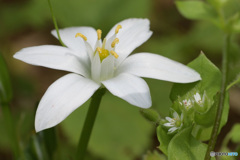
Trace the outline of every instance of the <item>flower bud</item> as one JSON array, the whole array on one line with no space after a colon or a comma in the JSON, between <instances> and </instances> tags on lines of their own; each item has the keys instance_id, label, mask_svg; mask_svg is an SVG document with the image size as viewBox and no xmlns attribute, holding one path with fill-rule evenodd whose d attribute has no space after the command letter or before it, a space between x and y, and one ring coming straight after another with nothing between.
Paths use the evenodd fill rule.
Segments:
<instances>
[{"instance_id":1,"label":"flower bud","mask_svg":"<svg viewBox=\"0 0 240 160\"><path fill-rule=\"evenodd\" d=\"M143 116L144 117L151 122L153 122L157 124L158 124L159 120L160 120L160 116L159 116L158 112L154 111L156 110L150 109L140 109L140 111Z\"/></svg>"}]
</instances>

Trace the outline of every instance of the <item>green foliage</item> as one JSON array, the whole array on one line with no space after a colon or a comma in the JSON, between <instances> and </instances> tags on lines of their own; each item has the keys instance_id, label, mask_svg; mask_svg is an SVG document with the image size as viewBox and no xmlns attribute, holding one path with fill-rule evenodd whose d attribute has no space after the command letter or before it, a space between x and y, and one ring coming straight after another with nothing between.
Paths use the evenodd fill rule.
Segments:
<instances>
[{"instance_id":1,"label":"green foliage","mask_svg":"<svg viewBox=\"0 0 240 160\"><path fill-rule=\"evenodd\" d=\"M5 103L9 103L12 98L12 90L11 83L7 67L3 57L0 52L0 104L3 103L1 104Z\"/></svg>"},{"instance_id":2,"label":"green foliage","mask_svg":"<svg viewBox=\"0 0 240 160\"><path fill-rule=\"evenodd\" d=\"M194 0L196 1L191 0L187 1L178 1L180 0L176 1L177 8L178 8L180 13L185 17L189 19L196 20L208 20L214 22L215 22L216 18L217 18L217 14L215 10L208 4L206 2L202 1Z\"/></svg>"},{"instance_id":3,"label":"green foliage","mask_svg":"<svg viewBox=\"0 0 240 160\"><path fill-rule=\"evenodd\" d=\"M191 135L192 127L188 127L190 128L186 128L175 135L172 139L169 144L168 151L168 159L171 160L193 160L203 160L207 149L207 145L197 140Z\"/></svg>"},{"instance_id":4,"label":"green foliage","mask_svg":"<svg viewBox=\"0 0 240 160\"><path fill-rule=\"evenodd\" d=\"M197 58L187 65L197 71L201 76L202 80L198 82L187 84L174 84L170 96L171 100L173 101L177 100L179 96L184 98L184 96L186 96L188 94L194 95L197 89L198 91L202 93L205 91L208 96L210 99L214 99L213 98L219 90L220 88L221 77L221 73L217 67L209 60L207 58L203 53L201 53L198 58Z\"/></svg>"},{"instance_id":5,"label":"green foliage","mask_svg":"<svg viewBox=\"0 0 240 160\"><path fill-rule=\"evenodd\" d=\"M202 54L188 65L190 67L197 71L201 76L202 80L201 81L190 84L174 84L170 97L172 101L176 101L178 97L181 97L181 99L187 99L188 94L194 95L197 89L200 93L206 92L206 94L210 100L209 106L207 107L208 109L206 113L202 113L196 112L195 111L194 118L195 123L201 126L199 131L200 132L195 135L197 135L201 133L206 135L201 135L201 137L210 137L211 132L204 132L202 131L213 125L215 118L217 108L218 96L217 96L220 89L221 77L221 73L217 67L210 61L208 60L206 56L202 53ZM229 103L228 96L225 97L225 102L224 107L220 128L222 128L222 126L226 124L227 120L229 107Z\"/></svg>"},{"instance_id":6,"label":"green foliage","mask_svg":"<svg viewBox=\"0 0 240 160\"><path fill-rule=\"evenodd\" d=\"M178 9L181 14L186 18L193 20L207 20L211 22L216 25L225 32L228 33L239 33L240 31L240 11L239 13L240 7L240 1L238 0L207 0L207 2L206 2L199 0L194 0L180 1L178 0L176 3Z\"/></svg>"},{"instance_id":7,"label":"green foliage","mask_svg":"<svg viewBox=\"0 0 240 160\"><path fill-rule=\"evenodd\" d=\"M183 125L179 128L177 133L169 134L165 127L160 124L157 129L157 134L160 145L159 149L171 159L204 159L204 156L207 149L206 145L200 142L199 140L208 140L210 137L212 129L215 119L219 96L218 91L219 93L221 82L221 73L217 67L202 53L197 58L187 65L192 68L198 72L201 76L202 80L194 83L186 84L174 84L171 92L170 97L173 103L171 108L176 111L180 114L183 113ZM220 124L220 129L226 124L228 116L229 104L228 93L225 98L225 102L224 107L222 118ZM199 97L196 99L197 93Z\"/></svg>"},{"instance_id":8,"label":"green foliage","mask_svg":"<svg viewBox=\"0 0 240 160\"><path fill-rule=\"evenodd\" d=\"M168 146L173 136L172 134L168 134L168 131L165 129L160 125L157 127L157 136L160 143L159 149L166 155L168 155Z\"/></svg>"},{"instance_id":9,"label":"green foliage","mask_svg":"<svg viewBox=\"0 0 240 160\"><path fill-rule=\"evenodd\" d=\"M235 124L230 132L231 136L233 137L231 138L234 143L240 143L240 134L239 136L240 130L240 124Z\"/></svg>"}]
</instances>

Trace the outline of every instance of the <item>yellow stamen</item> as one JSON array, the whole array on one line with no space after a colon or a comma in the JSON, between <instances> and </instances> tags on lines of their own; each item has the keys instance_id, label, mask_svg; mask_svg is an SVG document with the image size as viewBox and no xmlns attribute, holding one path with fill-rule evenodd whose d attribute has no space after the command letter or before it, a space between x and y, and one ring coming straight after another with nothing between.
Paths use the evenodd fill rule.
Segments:
<instances>
[{"instance_id":1,"label":"yellow stamen","mask_svg":"<svg viewBox=\"0 0 240 160\"><path fill-rule=\"evenodd\" d=\"M99 47L97 47L96 49L100 54L102 51L103 50Z\"/></svg>"},{"instance_id":2,"label":"yellow stamen","mask_svg":"<svg viewBox=\"0 0 240 160\"><path fill-rule=\"evenodd\" d=\"M115 38L112 43L111 46L112 48L116 47L114 46L119 43L119 39L117 38Z\"/></svg>"},{"instance_id":3,"label":"yellow stamen","mask_svg":"<svg viewBox=\"0 0 240 160\"><path fill-rule=\"evenodd\" d=\"M117 25L117 26L115 30L115 34L117 34L122 27L121 25Z\"/></svg>"},{"instance_id":4,"label":"yellow stamen","mask_svg":"<svg viewBox=\"0 0 240 160\"><path fill-rule=\"evenodd\" d=\"M98 40L100 40L101 39L102 31L103 30L98 29L97 32Z\"/></svg>"},{"instance_id":5,"label":"yellow stamen","mask_svg":"<svg viewBox=\"0 0 240 160\"><path fill-rule=\"evenodd\" d=\"M120 57L119 56L115 51L111 50L110 53L116 58Z\"/></svg>"},{"instance_id":6,"label":"yellow stamen","mask_svg":"<svg viewBox=\"0 0 240 160\"><path fill-rule=\"evenodd\" d=\"M80 33L77 33L75 36L75 38L79 36L79 37L83 38L86 42L87 41L87 37Z\"/></svg>"}]
</instances>

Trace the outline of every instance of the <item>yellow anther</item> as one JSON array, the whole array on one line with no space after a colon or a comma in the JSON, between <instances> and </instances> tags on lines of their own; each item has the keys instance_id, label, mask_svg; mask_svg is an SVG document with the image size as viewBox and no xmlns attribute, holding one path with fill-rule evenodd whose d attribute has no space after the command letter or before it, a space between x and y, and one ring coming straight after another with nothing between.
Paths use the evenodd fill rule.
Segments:
<instances>
[{"instance_id":1,"label":"yellow anther","mask_svg":"<svg viewBox=\"0 0 240 160\"><path fill-rule=\"evenodd\" d=\"M112 43L111 46L113 49L118 42L119 44L119 39L117 38L115 38Z\"/></svg>"},{"instance_id":2,"label":"yellow anther","mask_svg":"<svg viewBox=\"0 0 240 160\"><path fill-rule=\"evenodd\" d=\"M79 37L83 38L86 42L87 41L87 37L80 33L77 33L75 36L75 38L79 36Z\"/></svg>"},{"instance_id":3,"label":"yellow anther","mask_svg":"<svg viewBox=\"0 0 240 160\"><path fill-rule=\"evenodd\" d=\"M121 25L117 25L116 30L115 28L115 33L116 35L119 31L120 28L121 30L122 26Z\"/></svg>"},{"instance_id":4,"label":"yellow anther","mask_svg":"<svg viewBox=\"0 0 240 160\"><path fill-rule=\"evenodd\" d=\"M102 51L103 50L99 47L97 47L96 49L100 54Z\"/></svg>"},{"instance_id":5,"label":"yellow anther","mask_svg":"<svg viewBox=\"0 0 240 160\"><path fill-rule=\"evenodd\" d=\"M111 50L110 53L116 58L120 57L119 56L115 51Z\"/></svg>"},{"instance_id":6,"label":"yellow anther","mask_svg":"<svg viewBox=\"0 0 240 160\"><path fill-rule=\"evenodd\" d=\"M102 31L103 30L98 29L97 32L98 40L100 40L101 39Z\"/></svg>"}]
</instances>

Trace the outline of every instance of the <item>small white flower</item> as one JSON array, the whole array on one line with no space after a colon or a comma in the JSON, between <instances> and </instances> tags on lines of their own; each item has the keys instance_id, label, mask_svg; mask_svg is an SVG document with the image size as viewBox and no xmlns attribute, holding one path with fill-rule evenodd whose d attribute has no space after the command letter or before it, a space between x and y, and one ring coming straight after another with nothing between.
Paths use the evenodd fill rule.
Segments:
<instances>
[{"instance_id":1,"label":"small white flower","mask_svg":"<svg viewBox=\"0 0 240 160\"><path fill-rule=\"evenodd\" d=\"M200 94L197 92L194 96L195 102L199 104L200 105L202 105L205 99L205 93L203 94L203 98L201 98Z\"/></svg>"},{"instance_id":2,"label":"small white flower","mask_svg":"<svg viewBox=\"0 0 240 160\"><path fill-rule=\"evenodd\" d=\"M182 105L187 109L185 110L190 110L188 109L192 108L192 103L190 99L186 100L188 99L186 99L181 102L179 102L181 106Z\"/></svg>"},{"instance_id":3,"label":"small white flower","mask_svg":"<svg viewBox=\"0 0 240 160\"><path fill-rule=\"evenodd\" d=\"M168 117L164 118L169 122L162 124L165 126L170 128L168 131L169 134L172 133L177 130L181 128L182 126L183 115L182 113L180 118L178 114L176 111L174 111L173 116L173 118Z\"/></svg>"},{"instance_id":4,"label":"small white flower","mask_svg":"<svg viewBox=\"0 0 240 160\"><path fill-rule=\"evenodd\" d=\"M103 85L114 95L119 97L136 106L144 108L149 108L152 103L148 86L144 80L138 77L145 77L181 83L185 83L197 81L201 79L200 75L193 70L179 63L159 55L148 53L140 53L129 56L132 51L143 43L153 34L149 29L149 19L127 19L115 25L102 41L101 36L102 31L89 27L73 27L59 30L62 40L67 47L51 45L46 45L26 48L21 50L14 55L15 58L30 64L71 72L59 79L50 86L40 101L37 111L35 121L35 127L37 132L54 126L61 122L71 113L89 99L98 88ZM55 29L52 33L56 38L57 36Z\"/></svg>"}]
</instances>

